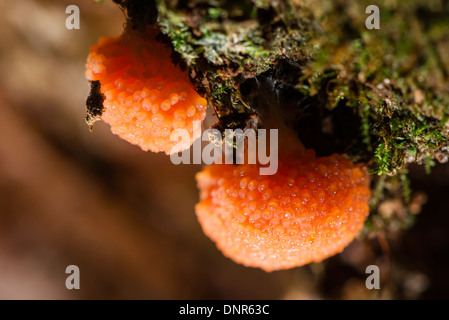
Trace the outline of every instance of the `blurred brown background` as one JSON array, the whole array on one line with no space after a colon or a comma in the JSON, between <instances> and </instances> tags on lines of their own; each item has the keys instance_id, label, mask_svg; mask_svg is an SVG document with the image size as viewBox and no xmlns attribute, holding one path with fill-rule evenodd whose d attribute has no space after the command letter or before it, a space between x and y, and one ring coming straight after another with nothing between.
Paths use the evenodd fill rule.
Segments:
<instances>
[{"instance_id":1,"label":"blurred brown background","mask_svg":"<svg viewBox=\"0 0 449 320\"><path fill-rule=\"evenodd\" d=\"M386 239L388 251L379 239L356 241L342 254L321 263L291 270L269 273L240 266L223 257L212 242L204 236L195 216L194 207L199 198L194 176L202 167L197 165L173 166L167 156L142 151L111 134L107 125L97 122L92 134L84 122L88 84L84 77L84 65L90 47L102 36L121 34L124 21L123 13L110 1L98 6L93 1L24 0L0 2L0 172L0 299L328 299L394 299L447 298L449 251L449 219L446 203L449 192L449 166L437 166L431 175L426 175L420 167L411 168L412 188L429 193L429 200L418 217L416 225L406 232L389 234ZM365 287L365 267L374 263L381 267L381 290L368 291ZM78 5L81 13L81 30L65 29L65 8L72 4ZM76 264L81 270L81 289L69 291L65 288L66 266Z\"/></svg>"}]
</instances>

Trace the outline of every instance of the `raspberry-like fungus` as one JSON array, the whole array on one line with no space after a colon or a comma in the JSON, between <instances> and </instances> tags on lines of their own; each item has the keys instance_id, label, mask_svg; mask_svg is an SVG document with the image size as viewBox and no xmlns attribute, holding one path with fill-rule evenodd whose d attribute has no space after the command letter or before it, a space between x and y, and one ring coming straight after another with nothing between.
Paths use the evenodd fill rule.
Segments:
<instances>
[{"instance_id":1,"label":"raspberry-like fungus","mask_svg":"<svg viewBox=\"0 0 449 320\"><path fill-rule=\"evenodd\" d=\"M245 266L258 267L268 272L300 266L313 262L318 262L342 251L357 235L362 228L369 213L370 179L366 169L362 164L354 164L342 155L335 154L331 156L316 158L313 150L308 150L298 157L279 157L279 167L277 173L271 176L259 175L258 165L238 165L216 164L205 167L196 177L200 191L200 201L196 206L196 213L205 234L213 240L224 255Z\"/></svg>"},{"instance_id":2,"label":"raspberry-like fungus","mask_svg":"<svg viewBox=\"0 0 449 320\"><path fill-rule=\"evenodd\" d=\"M186 129L190 134L191 142L198 137L194 135L199 130L194 130L194 126L199 126L204 119L206 113L207 101L198 94L190 82L186 73L172 63L171 56L172 50L155 39L159 31L156 27L152 26L143 31L126 28L123 34L118 37L101 38L96 45L91 47L86 66L86 76L88 80L99 80L101 84L101 92L105 95L104 108L101 118L111 126L111 131L133 144L140 146L143 150L157 152L163 151L168 154L189 148L190 144L182 145L175 141L170 141L170 134L177 129Z\"/></svg>"}]
</instances>

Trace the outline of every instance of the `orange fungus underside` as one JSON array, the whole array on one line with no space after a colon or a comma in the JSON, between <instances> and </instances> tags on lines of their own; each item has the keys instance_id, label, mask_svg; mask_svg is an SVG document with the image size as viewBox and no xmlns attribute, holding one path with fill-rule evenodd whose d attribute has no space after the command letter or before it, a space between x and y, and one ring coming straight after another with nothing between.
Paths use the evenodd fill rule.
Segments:
<instances>
[{"instance_id":1,"label":"orange fungus underside","mask_svg":"<svg viewBox=\"0 0 449 320\"><path fill-rule=\"evenodd\" d=\"M317 158L313 151L309 150L299 157L280 157L277 174L270 176L259 175L258 165L238 165L216 164L207 166L197 174L197 180L200 191L200 201L196 206L197 217L204 231L217 245L224 255L246 266L257 267L267 271L286 269L320 261L342 251L356 236L362 228L365 220L369 213L370 181L366 168L359 164L354 164L341 155Z\"/></svg>"},{"instance_id":2,"label":"orange fungus underside","mask_svg":"<svg viewBox=\"0 0 449 320\"><path fill-rule=\"evenodd\" d=\"M189 80L187 74L172 63L170 49L156 40L158 29L152 26L144 32L128 29L119 37L101 38L97 44L91 47L86 66L86 76L88 80L99 80L101 84L101 90L105 97L102 119L111 126L112 132L133 144L140 146L143 150L157 152L163 151L167 154L181 151L188 148L190 144L182 145L176 141L170 141L170 134L177 129L185 129L189 132L191 143L196 139L195 130L205 118L207 102L204 98L200 97Z\"/></svg>"}]
</instances>

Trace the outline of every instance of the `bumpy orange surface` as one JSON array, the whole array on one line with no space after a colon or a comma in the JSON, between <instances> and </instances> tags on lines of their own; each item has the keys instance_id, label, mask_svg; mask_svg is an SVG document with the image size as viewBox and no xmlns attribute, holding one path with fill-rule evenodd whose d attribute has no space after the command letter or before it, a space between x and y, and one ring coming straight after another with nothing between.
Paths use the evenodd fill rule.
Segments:
<instances>
[{"instance_id":1,"label":"bumpy orange surface","mask_svg":"<svg viewBox=\"0 0 449 320\"><path fill-rule=\"evenodd\" d=\"M128 29L119 37L101 38L97 44L91 47L86 66L86 76L88 80L99 80L101 84L101 89L105 97L102 119L109 124L113 133L145 150L157 152L163 151L168 154L188 148L191 144L179 145L177 149L171 150L178 143L170 140L170 134L176 129L186 129L190 134L191 142L198 137L194 136L195 132L193 124L200 125L205 116L207 101L198 95L189 81L186 73L174 66L170 57L172 50L155 40L158 30L154 27L150 27L145 33Z\"/></svg>"},{"instance_id":2,"label":"bumpy orange surface","mask_svg":"<svg viewBox=\"0 0 449 320\"><path fill-rule=\"evenodd\" d=\"M369 211L368 203L370 198L369 177L364 167L352 163L341 155L333 155L328 157L316 158L314 152L310 150L298 158L280 157L277 174L270 176L261 176L256 165L237 165L216 164L206 167L196 175L200 193L200 200L195 209L200 223L204 231L217 245L224 255L245 266L258 267L266 271L272 271L300 266L312 262L318 262L342 251L355 237L362 228Z\"/></svg>"}]
</instances>

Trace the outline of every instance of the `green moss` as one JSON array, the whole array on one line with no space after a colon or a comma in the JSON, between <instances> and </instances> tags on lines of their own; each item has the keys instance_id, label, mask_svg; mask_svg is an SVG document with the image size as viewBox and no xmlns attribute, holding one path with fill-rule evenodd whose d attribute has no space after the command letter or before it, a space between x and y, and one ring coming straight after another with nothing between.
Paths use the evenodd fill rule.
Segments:
<instances>
[{"instance_id":1,"label":"green moss","mask_svg":"<svg viewBox=\"0 0 449 320\"><path fill-rule=\"evenodd\" d=\"M217 108L240 111L245 104L239 98L238 87L241 82L248 78L264 72L274 67L279 58L287 56L295 60L307 59L311 51L308 45L308 39L313 34L312 25L309 20L299 24L296 18L299 9L286 1L255 1L243 0L238 2L232 1L199 1L190 1L191 6L186 7L182 3L158 1L159 19L162 31L171 38L174 48L186 61L190 68L205 76L197 81L205 86L210 100ZM306 13L302 19L310 19L310 13ZM204 84L204 78L209 82Z\"/></svg>"},{"instance_id":2,"label":"green moss","mask_svg":"<svg viewBox=\"0 0 449 320\"><path fill-rule=\"evenodd\" d=\"M428 170L435 163L436 153L448 155L448 135L445 125L449 117L449 90L447 84L448 65L443 62L437 44L441 41L447 41L443 30L447 30L449 8L436 2L416 1L407 6L395 1L381 6L381 30L367 30L364 25L364 15L355 16L351 14L368 6L370 1L363 1L356 3L343 3L343 1L335 1L321 7L320 13L324 34L321 38L314 39L319 45L308 65L304 69L304 74L298 87L305 93L312 96L320 93L321 86L326 85L328 90L326 98L328 108L334 108L344 98L347 106L360 108L362 139L367 146L367 152L373 151L371 172L378 175L394 175L409 162L423 163Z\"/></svg>"}]
</instances>

